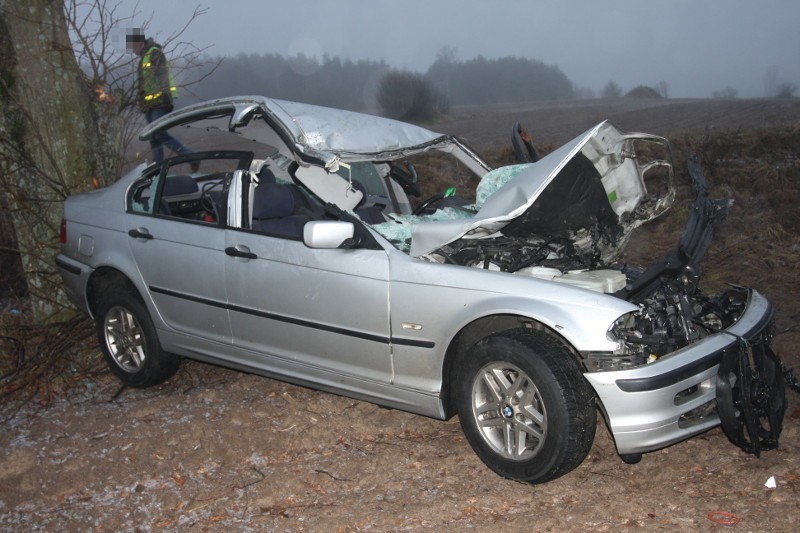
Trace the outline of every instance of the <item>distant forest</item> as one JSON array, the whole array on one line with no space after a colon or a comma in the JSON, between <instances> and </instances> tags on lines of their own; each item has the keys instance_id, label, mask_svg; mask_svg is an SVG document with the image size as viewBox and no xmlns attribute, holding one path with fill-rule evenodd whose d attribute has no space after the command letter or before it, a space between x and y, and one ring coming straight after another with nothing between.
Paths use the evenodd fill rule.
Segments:
<instances>
[{"instance_id":1,"label":"distant forest","mask_svg":"<svg viewBox=\"0 0 800 533\"><path fill-rule=\"evenodd\" d=\"M444 57L440 54L439 58L432 64L425 75L440 91L448 97L453 105L477 105L498 103L569 99L576 98L572 83L557 66L547 65L538 60L514 57L505 57L497 59L488 59L482 56L463 62Z\"/></svg>"},{"instance_id":2,"label":"distant forest","mask_svg":"<svg viewBox=\"0 0 800 533\"><path fill-rule=\"evenodd\" d=\"M321 59L300 55L288 58L277 54L240 54L222 59L214 71L207 74L198 82L187 88L194 98L204 100L227 96L253 94L347 109L372 111L376 109L376 94L382 79L394 70L383 61L365 60L355 61L326 56ZM567 76L556 66L548 65L536 60L512 57L489 59L482 56L466 61L455 60L453 52L445 47L423 77L447 99L450 105L480 105L496 103L567 99L576 98L576 92Z\"/></svg>"}]
</instances>

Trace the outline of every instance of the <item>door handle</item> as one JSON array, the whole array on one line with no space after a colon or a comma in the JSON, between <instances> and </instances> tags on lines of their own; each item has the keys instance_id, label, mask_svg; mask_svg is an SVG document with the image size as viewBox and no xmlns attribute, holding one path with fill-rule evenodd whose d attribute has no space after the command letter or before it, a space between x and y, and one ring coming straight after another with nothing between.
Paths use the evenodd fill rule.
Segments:
<instances>
[{"instance_id":1,"label":"door handle","mask_svg":"<svg viewBox=\"0 0 800 533\"><path fill-rule=\"evenodd\" d=\"M140 239L144 239L149 240L155 238L144 228L138 228L129 230L128 235L133 238Z\"/></svg>"},{"instance_id":2,"label":"door handle","mask_svg":"<svg viewBox=\"0 0 800 533\"><path fill-rule=\"evenodd\" d=\"M238 245L235 247L227 247L224 252L229 256L233 257L237 257L249 259L257 259L257 255L251 252L248 247L242 245Z\"/></svg>"}]
</instances>

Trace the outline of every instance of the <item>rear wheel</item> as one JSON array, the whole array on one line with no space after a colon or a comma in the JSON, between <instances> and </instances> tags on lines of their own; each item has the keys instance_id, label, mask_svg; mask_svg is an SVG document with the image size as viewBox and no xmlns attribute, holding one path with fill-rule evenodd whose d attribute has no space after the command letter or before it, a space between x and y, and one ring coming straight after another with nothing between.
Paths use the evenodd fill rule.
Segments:
<instances>
[{"instance_id":1,"label":"rear wheel","mask_svg":"<svg viewBox=\"0 0 800 533\"><path fill-rule=\"evenodd\" d=\"M108 366L123 383L133 387L142 388L160 384L174 375L178 369L180 361L179 357L162 350L157 338L155 328L146 307L138 295L129 290L124 290L112 292L101 299L96 317L97 334Z\"/></svg>"},{"instance_id":2,"label":"rear wheel","mask_svg":"<svg viewBox=\"0 0 800 533\"><path fill-rule=\"evenodd\" d=\"M532 483L540 483L560 477L580 464L588 453L594 439L596 418L591 388L583 377L578 363L570 353L545 334L519 329L503 332L483 339L472 348L456 373L457 403L462 428L475 453L493 470L502 476Z\"/></svg>"}]
</instances>

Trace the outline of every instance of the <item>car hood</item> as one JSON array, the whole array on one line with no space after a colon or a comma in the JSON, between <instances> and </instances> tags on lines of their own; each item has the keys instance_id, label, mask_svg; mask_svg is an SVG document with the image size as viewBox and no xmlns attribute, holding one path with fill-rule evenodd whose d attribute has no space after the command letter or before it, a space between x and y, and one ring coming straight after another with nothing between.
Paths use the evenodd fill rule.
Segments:
<instances>
[{"instance_id":1,"label":"car hood","mask_svg":"<svg viewBox=\"0 0 800 533\"><path fill-rule=\"evenodd\" d=\"M477 211L473 217L423 222L414 225L411 231L410 256L424 256L460 239L478 239L502 236L541 241L568 240L579 253L593 251L601 262L611 262L620 255L633 229L665 212L674 200L669 144L666 139L648 134L623 133L607 122L603 122L567 143L536 163L499 168L485 175L478 188L474 207ZM665 146L667 157L642 164L636 158L633 144L639 141L656 143ZM666 168L667 178L660 195L648 193L644 176L657 167Z\"/></svg>"},{"instance_id":2,"label":"car hood","mask_svg":"<svg viewBox=\"0 0 800 533\"><path fill-rule=\"evenodd\" d=\"M451 143L453 138L417 126L386 118L354 112L258 96L238 96L204 102L182 108L146 126L140 134L140 140L147 140L157 133L174 127L209 118L229 116L228 130L235 131L244 127L255 117L262 117L274 128L301 159L330 168L339 160L356 161L390 159L398 157L398 152L411 154L437 145Z\"/></svg>"}]
</instances>

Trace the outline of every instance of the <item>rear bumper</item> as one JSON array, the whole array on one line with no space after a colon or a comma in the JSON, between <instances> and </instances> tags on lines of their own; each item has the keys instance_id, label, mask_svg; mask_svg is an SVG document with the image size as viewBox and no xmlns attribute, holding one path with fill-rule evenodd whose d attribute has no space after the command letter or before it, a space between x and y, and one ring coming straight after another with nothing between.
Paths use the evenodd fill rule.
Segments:
<instances>
[{"instance_id":1,"label":"rear bumper","mask_svg":"<svg viewBox=\"0 0 800 533\"><path fill-rule=\"evenodd\" d=\"M55 263L63 281L63 285L66 293L70 301L78 308L91 316L91 314L86 297L86 288L88 281L93 269L84 263L75 260L63 254L59 254L55 259Z\"/></svg>"},{"instance_id":2,"label":"rear bumper","mask_svg":"<svg viewBox=\"0 0 800 533\"><path fill-rule=\"evenodd\" d=\"M766 333L773 316L772 307L764 297L755 291L750 291L747 307L737 322L726 330L701 340L651 364L629 370L584 374L597 393L620 454L635 454L659 449L707 430L720 424L716 406L716 380L719 363L728 351L739 350L741 339L753 340Z\"/></svg>"}]
</instances>

